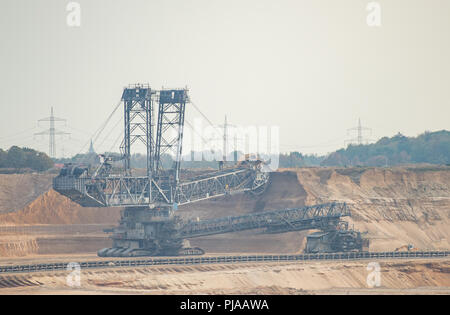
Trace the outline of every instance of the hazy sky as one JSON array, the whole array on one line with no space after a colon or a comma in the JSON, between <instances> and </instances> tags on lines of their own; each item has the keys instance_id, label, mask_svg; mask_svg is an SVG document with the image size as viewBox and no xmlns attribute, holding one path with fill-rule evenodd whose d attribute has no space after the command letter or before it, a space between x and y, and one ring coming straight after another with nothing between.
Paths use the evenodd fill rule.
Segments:
<instances>
[{"instance_id":1,"label":"hazy sky","mask_svg":"<svg viewBox=\"0 0 450 315\"><path fill-rule=\"evenodd\" d=\"M356 126L359 117L365 126L372 128L372 140L400 132L408 136L415 136L426 130L450 129L450 0L381 0L381 27L369 27L366 21L368 0L290 0L221 0L79 0L81 7L81 27L69 27L66 23L68 0L0 0L1 59L0 106L0 149L15 144L48 151L48 138L33 137L33 133L44 130L45 125L37 126L37 119L48 116L52 105L56 116L67 119L67 126L59 123L60 129L72 133L71 137L57 138L57 155L77 154L119 101L123 87L130 83L145 82L156 88L189 86L191 99L214 123L222 124L225 113L232 124L280 126L281 151L296 150L307 153L326 153L342 147L348 138L347 129ZM107 150L123 127L119 117L113 121L100 150ZM199 114L188 107L187 119L193 121Z\"/></svg>"}]
</instances>

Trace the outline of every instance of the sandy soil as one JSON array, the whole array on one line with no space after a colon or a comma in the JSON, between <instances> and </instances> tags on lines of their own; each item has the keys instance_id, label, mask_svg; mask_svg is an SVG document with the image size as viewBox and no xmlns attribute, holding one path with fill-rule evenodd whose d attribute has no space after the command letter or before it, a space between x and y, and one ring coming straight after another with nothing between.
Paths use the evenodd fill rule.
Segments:
<instances>
[{"instance_id":1,"label":"sandy soil","mask_svg":"<svg viewBox=\"0 0 450 315\"><path fill-rule=\"evenodd\" d=\"M13 212L21 209L47 191L51 188L53 175L49 174L0 174L0 213Z\"/></svg>"},{"instance_id":2,"label":"sandy soil","mask_svg":"<svg viewBox=\"0 0 450 315\"><path fill-rule=\"evenodd\" d=\"M450 168L416 167L412 168L404 167L399 167L391 169L376 168L360 169L302 169L297 171L298 180L307 192L307 205L335 200L348 203L352 213L352 217L349 221L357 229L368 232L372 250L392 250L406 244L413 244L416 248L442 250L450 248Z\"/></svg>"},{"instance_id":3,"label":"sandy soil","mask_svg":"<svg viewBox=\"0 0 450 315\"><path fill-rule=\"evenodd\" d=\"M22 209L12 213L0 214L0 221L2 225L19 225L42 224L91 224L96 223L109 224L116 224L120 217L120 208L84 208L74 202L51 189L41 195Z\"/></svg>"},{"instance_id":4,"label":"sandy soil","mask_svg":"<svg viewBox=\"0 0 450 315\"><path fill-rule=\"evenodd\" d=\"M294 207L332 201L344 201L348 203L353 217L348 221L361 231L367 231L372 250L391 250L407 244L413 244L416 248L441 250L450 248L450 167L416 167L374 168L350 168L346 169L326 168L308 168L281 170L271 175L271 182L264 195L256 197L246 194L228 196L184 206L178 212L182 217L207 219L290 207ZM87 224L115 225L120 216L121 208L84 208L52 190L44 193L20 210L0 215L0 256L19 256L40 254L92 252L97 246L108 247L111 241L102 232L104 226L97 229L95 235L81 232L69 235L60 231L55 233L50 227L57 225L70 227L76 224ZM267 252L294 253L304 250L306 232L299 232L276 235L255 234L254 232L241 232L232 234L205 237L191 240L191 244L204 248L208 251L233 252ZM0 175L0 196L4 196L19 186L26 189L30 183L23 181L23 187L18 184L24 175ZM19 228L28 225L49 225L49 231L45 237L40 233L2 233L2 226L15 226ZM30 190L38 191L50 184L51 178L44 174L40 180L35 173L33 179L36 187ZM11 176L20 178L12 181Z\"/></svg>"},{"instance_id":5,"label":"sandy soil","mask_svg":"<svg viewBox=\"0 0 450 315\"><path fill-rule=\"evenodd\" d=\"M334 201L346 201L353 213L349 221L357 230L366 231L371 241L371 250L391 250L409 243L420 249L449 250L450 242L450 167L397 167L393 168L310 168L282 170L272 175L270 185L264 195L256 197L244 194L225 197L185 206L177 213L186 218L213 218ZM82 273L82 288L67 288L65 280L68 272L8 276L0 278L0 294L28 293L37 294L62 293L142 293L149 294L174 293L189 294L196 293L333 294L386 294L391 293L414 294L450 294L449 261L445 260L415 261L386 261L382 263L382 287L373 289L366 288L367 262L314 262L300 263L197 266L91 270ZM48 188L52 179L46 175L29 174L25 175L0 175L0 264L28 263L50 261L83 261L95 258L96 249L110 246L110 241L102 230L118 222L121 208L83 208ZM297 253L304 249L306 232L296 232L277 235L265 235L247 231L238 233L191 239L192 245L204 248L207 252L224 253Z\"/></svg>"},{"instance_id":6,"label":"sandy soil","mask_svg":"<svg viewBox=\"0 0 450 315\"><path fill-rule=\"evenodd\" d=\"M270 264L257 263L190 266L169 266L126 268L117 268L97 270L81 271L80 287L74 288L67 285L68 271L9 275L0 276L0 294L51 294L55 293L66 294L185 294L347 294L351 293L372 294L420 294L450 294L450 260L445 259L438 260L380 261L381 282L380 287L370 288L367 283L367 261L347 262L314 262Z\"/></svg>"}]
</instances>

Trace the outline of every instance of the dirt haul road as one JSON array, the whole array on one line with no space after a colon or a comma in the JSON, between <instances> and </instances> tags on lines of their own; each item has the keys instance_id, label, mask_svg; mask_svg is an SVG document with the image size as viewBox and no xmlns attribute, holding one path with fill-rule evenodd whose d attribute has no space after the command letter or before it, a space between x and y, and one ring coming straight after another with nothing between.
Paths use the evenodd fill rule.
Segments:
<instances>
[{"instance_id":1,"label":"dirt haul road","mask_svg":"<svg viewBox=\"0 0 450 315\"><path fill-rule=\"evenodd\" d=\"M390 293L401 294L450 294L450 259L435 259L431 261L421 260L399 260L379 261L380 270L378 283L367 281L374 269L367 270L368 261L335 262L256 263L186 266L165 266L122 268L81 271L79 283L72 278L69 271L6 275L0 276L0 294L132 294L284 294L386 294Z\"/></svg>"}]
</instances>

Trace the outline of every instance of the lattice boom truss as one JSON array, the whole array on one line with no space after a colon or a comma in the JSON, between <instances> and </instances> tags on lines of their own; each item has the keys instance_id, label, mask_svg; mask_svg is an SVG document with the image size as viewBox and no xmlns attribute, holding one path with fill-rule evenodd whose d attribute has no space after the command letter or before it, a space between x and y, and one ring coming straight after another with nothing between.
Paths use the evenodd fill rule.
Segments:
<instances>
[{"instance_id":1,"label":"lattice boom truss","mask_svg":"<svg viewBox=\"0 0 450 315\"><path fill-rule=\"evenodd\" d=\"M278 233L314 229L319 229L325 231L330 230L334 230L338 227L341 217L350 216L350 211L345 203L328 203L323 204L298 208L264 212L240 216L220 218L221 219L206 220L198 222L191 222L181 226L174 237L180 239L233 232L247 230L264 228L266 233Z\"/></svg>"},{"instance_id":2,"label":"lattice boom truss","mask_svg":"<svg viewBox=\"0 0 450 315\"><path fill-rule=\"evenodd\" d=\"M149 182L148 177L128 177L124 176L95 178L56 177L53 184L54 188L61 193L69 197L84 206L114 207L133 206L147 206L151 203L157 205L159 204L164 205L176 203L180 205L233 193L243 192L256 189L255 184L255 180L256 172L251 168L243 167L241 168L229 169L213 173L203 177L194 178L185 182L180 182L176 187L170 186L164 187L154 180L152 180L152 192L150 201L148 190Z\"/></svg>"},{"instance_id":3,"label":"lattice boom truss","mask_svg":"<svg viewBox=\"0 0 450 315\"><path fill-rule=\"evenodd\" d=\"M121 158L124 162L124 169L122 174L113 175L106 171L98 171L91 177L80 168L70 167L55 178L53 183L54 189L70 198L81 205L88 207L139 207L144 206L152 208L175 208L180 205L233 193L254 190L264 186L268 180L268 174L262 174L259 163L250 161L233 168L211 173L204 176L181 181L179 176L181 159L184 121L186 104L189 100L188 89L174 89L152 90L148 84L137 84L124 88L121 101L124 107L124 139L120 147L122 153ZM147 176L132 176L131 167L131 149L136 142L140 142L146 146L147 152ZM162 154L170 154L174 159L173 166L165 170L162 163ZM155 107L158 103L156 134L154 134ZM104 163L99 169L104 170L111 169L111 164Z\"/></svg>"}]
</instances>

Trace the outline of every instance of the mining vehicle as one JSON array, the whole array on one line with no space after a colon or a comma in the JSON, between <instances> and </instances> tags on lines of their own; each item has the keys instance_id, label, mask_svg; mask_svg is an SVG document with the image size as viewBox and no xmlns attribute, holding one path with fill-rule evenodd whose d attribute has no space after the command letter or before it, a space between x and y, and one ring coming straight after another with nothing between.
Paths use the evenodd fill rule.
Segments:
<instances>
[{"instance_id":1,"label":"mining vehicle","mask_svg":"<svg viewBox=\"0 0 450 315\"><path fill-rule=\"evenodd\" d=\"M100 249L97 254L102 257L121 257L183 255L200 255L204 253L203 249L191 247L188 240L196 237L247 230L253 230L265 233L281 233L304 230L318 230L325 234L320 237L308 237L307 251L363 251L363 245L360 240L361 233L342 228L342 218L350 215L347 205L342 203L330 203L298 208L259 212L241 216L227 217L211 220L189 221L176 214L180 206L205 200L240 193L250 194L256 196L264 193L270 181L270 171L266 162L254 154L247 154L242 162L234 163L221 161L219 169L192 176L182 176L181 164L183 136L186 108L190 102L187 88L154 90L147 84L136 84L123 88L121 100L114 111L123 105L124 121L123 141L120 146L120 155L115 157L100 155L100 164L93 173L86 167L68 164L63 167L60 173L53 181L54 189L84 207L123 207L119 226L106 231L112 239L113 243L111 248ZM135 174L131 166L132 147L139 142L146 147L146 167L145 174ZM173 163L169 168L161 162L165 153L173 157ZM121 171L115 172L114 163L122 163ZM319 245L331 242L334 245Z\"/></svg>"}]
</instances>

